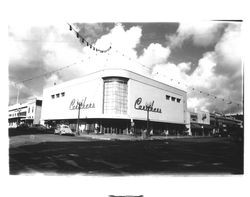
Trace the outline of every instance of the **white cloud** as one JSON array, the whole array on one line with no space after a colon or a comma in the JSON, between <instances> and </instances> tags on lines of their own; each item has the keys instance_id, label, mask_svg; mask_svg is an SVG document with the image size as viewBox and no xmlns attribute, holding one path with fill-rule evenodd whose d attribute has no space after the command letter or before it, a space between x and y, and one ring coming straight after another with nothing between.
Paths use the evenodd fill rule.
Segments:
<instances>
[{"instance_id":1,"label":"white cloud","mask_svg":"<svg viewBox=\"0 0 250 197\"><path fill-rule=\"evenodd\" d=\"M126 31L121 24L117 24L110 32L110 33L102 36L96 41L95 45L98 49L105 50L111 45L112 49L106 53L97 53L87 47L84 48L83 51L84 62L82 62L80 67L75 66L79 73L80 70L85 73L91 72L105 68L121 68L133 70L138 70L138 65L135 66L137 58L137 56L135 48L140 41L141 33L141 27L133 27L127 30ZM140 70L144 70L141 67Z\"/></svg>"},{"instance_id":2,"label":"white cloud","mask_svg":"<svg viewBox=\"0 0 250 197\"><path fill-rule=\"evenodd\" d=\"M112 43L112 49L107 53L96 53L88 47L81 45L73 33L69 31L67 25L59 25L50 27L24 28L20 30L19 28L9 28L10 49L10 66L20 68L14 63L21 63L22 68L31 73L28 63L34 61L38 56L41 60L42 69L49 71L74 63L76 64L66 69L48 76L45 80L40 81L40 86L51 86L56 82L57 84L83 75L101 69L110 67L114 68L124 68L130 70L149 76L152 69L152 78L185 90L186 86L183 84L210 92L222 97L232 96L236 101L242 98L241 90L235 88L240 86L231 87L235 82L235 77L230 77L237 73L238 77L242 75L238 70L241 61L240 30L240 26L230 25L226 28L225 32L221 37L220 32L223 25L216 23L200 23L198 24L181 24L175 37L172 37L172 46L180 45L187 39L192 39L194 45L201 46L208 46L217 42L215 46L215 50L205 53L198 63L198 65L192 73L191 62L184 62L176 64L167 61L171 51L168 47L164 47L160 44L156 43L151 43L148 47L144 49L142 54L139 58L135 49L140 42L142 34L142 28L137 26L126 30L121 24L117 24L110 32L102 36L96 41L95 46L103 50L108 48ZM216 106L212 101L206 99L199 94L190 96L188 102L189 107L206 110ZM33 40L40 39L41 42L16 42L15 39L20 39ZM39 68L39 65L33 64L33 68ZM10 91L10 95L14 96L16 92ZM140 63L148 67L149 69L144 68ZM34 77L34 72L29 74ZM37 91L32 93L38 95Z\"/></svg>"},{"instance_id":3,"label":"white cloud","mask_svg":"<svg viewBox=\"0 0 250 197\"><path fill-rule=\"evenodd\" d=\"M208 52L203 55L203 58L200 59L198 65L192 74L189 79L189 86L196 87L211 88L211 87L215 80L216 82L216 77L214 72L215 66L216 68L215 54L212 52Z\"/></svg>"},{"instance_id":4,"label":"white cloud","mask_svg":"<svg viewBox=\"0 0 250 197\"><path fill-rule=\"evenodd\" d=\"M183 63L178 64L178 66L181 72L186 72L191 70L191 62L185 63L186 62L181 62Z\"/></svg>"},{"instance_id":5,"label":"white cloud","mask_svg":"<svg viewBox=\"0 0 250 197\"><path fill-rule=\"evenodd\" d=\"M27 100L28 99L32 97L33 98L37 96L35 95L41 95L41 93L38 93L30 88L30 86L25 85L27 84L20 83L16 84L16 83L10 80L9 83L9 93L12 98L12 103L16 103L18 96L18 101L22 103L26 102Z\"/></svg>"},{"instance_id":6,"label":"white cloud","mask_svg":"<svg viewBox=\"0 0 250 197\"><path fill-rule=\"evenodd\" d=\"M63 82L64 81L60 80L58 75L54 73L55 74L52 74L46 81L46 85L45 83L44 87L50 87L54 85L59 84Z\"/></svg>"},{"instance_id":7,"label":"white cloud","mask_svg":"<svg viewBox=\"0 0 250 197\"><path fill-rule=\"evenodd\" d=\"M202 46L204 47L209 46L217 42L220 37L221 33L221 28L222 30L223 25L222 23L210 22L192 22L188 23L180 23L179 27L176 34L171 36L167 36L170 42L173 47L177 46L181 46L184 41L188 39L192 39L194 45L198 46Z\"/></svg>"},{"instance_id":8,"label":"white cloud","mask_svg":"<svg viewBox=\"0 0 250 197\"><path fill-rule=\"evenodd\" d=\"M194 71L189 77L187 82L190 87L194 87L216 95L218 99L207 99L207 103L194 102L194 100L190 100L192 107L202 108L214 110L222 112L233 112L230 110L240 110L236 107L237 103L233 103L229 105L226 101L222 102L219 98L223 98L236 101L241 102L243 94L242 91L242 76L241 53L242 55L241 47L240 24L229 24L221 38L215 46L215 50L210 52L205 53L199 61L198 65ZM196 94L191 97L192 99L197 98L202 101L201 94ZM206 98L204 94L202 98Z\"/></svg>"},{"instance_id":9,"label":"white cloud","mask_svg":"<svg viewBox=\"0 0 250 197\"><path fill-rule=\"evenodd\" d=\"M188 75L181 71L180 67L179 67L173 63L168 63L164 64L161 64L157 65L153 68L152 75L154 79L175 87L177 87L181 89L186 90L186 82Z\"/></svg>"},{"instance_id":10,"label":"white cloud","mask_svg":"<svg viewBox=\"0 0 250 197\"><path fill-rule=\"evenodd\" d=\"M134 48L135 50L136 45L139 44L142 33L142 29L139 27L138 26L132 27L126 31L122 25L120 24L116 24L116 25L110 32L110 33L103 36L99 39L97 41L95 45L97 47L105 49L112 45L112 49L113 48L117 50L126 52L128 55L132 55L132 57L136 57Z\"/></svg>"},{"instance_id":11,"label":"white cloud","mask_svg":"<svg viewBox=\"0 0 250 197\"><path fill-rule=\"evenodd\" d=\"M241 73L241 68L240 70L242 59L242 52L241 31L241 26L238 24L230 24L226 29L224 34L221 39L216 45L215 47L215 51L217 55L218 63L219 61L220 65L224 72L229 72L231 75L232 73L239 74L240 71Z\"/></svg>"},{"instance_id":12,"label":"white cloud","mask_svg":"<svg viewBox=\"0 0 250 197\"><path fill-rule=\"evenodd\" d=\"M42 50L43 50L45 54L43 58L46 68L46 70L49 70L72 64L73 63L78 61L85 56L84 55L79 49L80 45L73 32L68 30L68 26L64 24L65 25L58 25L50 28L49 30L44 37L44 41L42 45Z\"/></svg>"},{"instance_id":13,"label":"white cloud","mask_svg":"<svg viewBox=\"0 0 250 197\"><path fill-rule=\"evenodd\" d=\"M23 60L25 56L27 50L25 46L26 45L24 45L20 42L16 42L13 37L9 37L9 63L12 65L16 66L19 61L20 63L20 60Z\"/></svg>"},{"instance_id":14,"label":"white cloud","mask_svg":"<svg viewBox=\"0 0 250 197\"><path fill-rule=\"evenodd\" d=\"M108 53L96 53L88 47L80 44L78 40L72 31L69 31L67 24L58 24L54 26L39 26L25 27L17 25L9 28L9 34L10 52L9 61L12 77L19 81L23 80L27 78L39 75L48 71L49 72L62 67L69 66L68 68L60 71L50 76L50 73L42 79L30 84L32 86L35 84L40 87L45 87L49 85L53 85L54 81L58 83L69 80L106 67L113 67L134 68L134 70L138 70L138 65L136 66L126 58L116 53L116 49L130 57L137 59L135 48L140 41L142 31L140 27L133 27L127 30L120 24L118 24L107 34L100 37L95 44L96 47L103 50L107 49L112 42L112 50ZM11 98L15 97L15 91L10 93ZM22 76L19 71L25 72L25 76ZM95 32L89 32L93 34Z\"/></svg>"},{"instance_id":15,"label":"white cloud","mask_svg":"<svg viewBox=\"0 0 250 197\"><path fill-rule=\"evenodd\" d=\"M19 88L20 89L26 87L21 83L16 83L10 80L9 82L9 86L11 86L17 89Z\"/></svg>"},{"instance_id":16,"label":"white cloud","mask_svg":"<svg viewBox=\"0 0 250 197\"><path fill-rule=\"evenodd\" d=\"M66 43L55 44L51 42L48 42L43 45L43 50L46 51L46 54L43 60L47 68L47 70L51 70L53 68L58 68L64 66L69 65L80 60L84 58L84 54L80 52L74 48L70 46Z\"/></svg>"},{"instance_id":17,"label":"white cloud","mask_svg":"<svg viewBox=\"0 0 250 197\"><path fill-rule=\"evenodd\" d=\"M155 43L151 43L148 47L147 49L144 49L143 54L139 57L138 61L139 61L143 64L145 64L149 66L152 66L156 64L160 64L166 62L166 61L169 56L171 51L170 50L168 47L164 48L161 44Z\"/></svg>"},{"instance_id":18,"label":"white cloud","mask_svg":"<svg viewBox=\"0 0 250 197\"><path fill-rule=\"evenodd\" d=\"M187 103L188 110L189 109L193 109L194 111L199 110L201 110L200 106L201 106L205 103L205 99L194 97L190 98L189 96ZM204 107L203 108L204 110Z\"/></svg>"},{"instance_id":19,"label":"white cloud","mask_svg":"<svg viewBox=\"0 0 250 197\"><path fill-rule=\"evenodd\" d=\"M217 33L221 27L219 24L204 26L190 26L181 24L177 36L173 41L172 45L182 44L183 41L190 38L193 40L194 44L202 46L209 45L217 41L214 51L204 53L202 58L198 61L198 65L191 74L187 74L191 69L191 63L183 62L177 65L173 63L164 63L156 65L153 69L153 73L156 80L159 80L170 85L176 86L180 88L188 91L188 108L206 111L231 112L237 110L236 103L228 104L226 100L242 101L242 83L241 49L240 24L228 24L222 36L221 34L219 41ZM206 39L206 42L198 43L199 39ZM186 89L182 84L186 84L190 88ZM224 102L219 98L225 98ZM216 98L215 98L211 95L216 95ZM211 36L207 34L211 32ZM179 80L181 84L177 84ZM193 87L195 91L191 91ZM204 94L205 92L209 94Z\"/></svg>"}]
</instances>

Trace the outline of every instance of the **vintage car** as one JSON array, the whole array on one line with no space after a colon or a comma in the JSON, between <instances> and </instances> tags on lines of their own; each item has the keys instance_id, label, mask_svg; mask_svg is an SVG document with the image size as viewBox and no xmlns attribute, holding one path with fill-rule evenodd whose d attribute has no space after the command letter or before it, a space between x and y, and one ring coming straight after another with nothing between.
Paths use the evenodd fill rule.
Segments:
<instances>
[{"instance_id":1,"label":"vintage car","mask_svg":"<svg viewBox=\"0 0 250 197\"><path fill-rule=\"evenodd\" d=\"M62 124L61 125L57 125L57 127L55 129L54 134L65 135L74 135L74 134L68 125Z\"/></svg>"}]
</instances>

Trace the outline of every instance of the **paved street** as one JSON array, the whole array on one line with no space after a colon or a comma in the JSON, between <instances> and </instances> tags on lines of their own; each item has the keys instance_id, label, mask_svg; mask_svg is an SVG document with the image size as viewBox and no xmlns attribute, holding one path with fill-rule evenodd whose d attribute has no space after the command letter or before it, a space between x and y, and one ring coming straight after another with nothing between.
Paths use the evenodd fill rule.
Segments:
<instances>
[{"instance_id":1,"label":"paved street","mask_svg":"<svg viewBox=\"0 0 250 197\"><path fill-rule=\"evenodd\" d=\"M10 142L9 156L10 174L31 173L35 172L69 174L81 173L89 175L131 175L154 174L208 174L243 174L243 148L242 143L232 141L228 138L188 138L178 139L148 140L144 141L140 140L124 140L120 141L116 140L99 140L82 137L66 136L56 136L52 134L40 134L36 135L23 135L11 137Z\"/></svg>"}]
</instances>

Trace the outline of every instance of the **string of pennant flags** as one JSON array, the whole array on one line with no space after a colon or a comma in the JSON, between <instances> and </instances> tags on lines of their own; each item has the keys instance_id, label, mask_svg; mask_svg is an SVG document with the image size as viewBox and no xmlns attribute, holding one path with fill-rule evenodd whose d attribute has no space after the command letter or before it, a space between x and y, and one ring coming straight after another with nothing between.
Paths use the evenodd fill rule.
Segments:
<instances>
[{"instance_id":1,"label":"string of pennant flags","mask_svg":"<svg viewBox=\"0 0 250 197\"><path fill-rule=\"evenodd\" d=\"M69 29L70 31L74 31L76 35L76 36L80 41L82 44L86 44L86 46L87 46L94 51L102 53L106 53L112 48L111 46L107 49L106 50L102 50L89 43L81 34L80 36L80 33L73 28L73 26L68 23L67 24L69 25Z\"/></svg>"},{"instance_id":2,"label":"string of pennant flags","mask_svg":"<svg viewBox=\"0 0 250 197\"><path fill-rule=\"evenodd\" d=\"M172 81L176 81L180 86L181 84L183 85L190 90L194 92L194 91L200 94L202 94L206 96L215 100L219 100L229 105L233 104L237 104L237 105L239 108L242 104L242 102L237 102L230 99L228 99L222 98L205 91L197 89L198 88L191 87L184 83L172 78L170 78L167 76L161 73L159 73L157 72L156 74L167 78L171 80ZM69 27L69 30L75 32L77 38L80 39L81 43L84 44L94 51L102 53L106 53L108 56L108 58L106 58L106 61L108 61L110 54L109 52L111 48L111 45L108 49L104 50L101 50L88 42L84 37L80 35L80 33L73 28L73 26L68 23ZM52 71L44 73L40 75L24 80L17 82L15 82L15 84L27 82L40 77L49 75L50 74L57 72L59 72L72 66L77 64L79 62L75 62L71 64ZM128 59L128 60L136 62L139 65L145 69L149 71L151 71L150 67L145 65L138 61L134 58L132 58L121 52L117 50L112 50L121 56ZM82 58L81 62L85 61ZM90 55L89 58L90 60Z\"/></svg>"},{"instance_id":3,"label":"string of pennant flags","mask_svg":"<svg viewBox=\"0 0 250 197\"><path fill-rule=\"evenodd\" d=\"M188 85L181 82L175 79L171 78L170 77L170 81L175 81L179 84L182 84L190 90L194 92L194 91L200 94L202 94L210 98L212 98L215 100L219 100L223 102L227 102L225 103L229 105L232 104L237 104L237 105L239 108L241 104L238 102L228 99L222 98L205 91L201 90L198 89L193 87L189 87ZM18 84L27 82L35 79L38 78L45 76L47 76L54 73L59 72L63 70L71 67L75 65L77 65L77 63L82 62L85 60L83 59L78 62L78 61L66 66L64 66L58 69L56 69L52 71L44 73L40 75L35 76L31 78L17 82L15 82L16 86ZM141 63L137 61L134 61L137 63L142 66L146 69L149 70L150 68ZM164 77L169 78L169 77L163 74L161 74L157 72L156 74ZM127 56L124 54L121 55L126 58ZM133 61L133 58L129 58L129 60ZM90 56L87 58L90 59ZM116 50L116 52L120 52L118 51ZM107 58L106 61L108 61ZM109 53L108 55L110 55Z\"/></svg>"},{"instance_id":4,"label":"string of pennant flags","mask_svg":"<svg viewBox=\"0 0 250 197\"><path fill-rule=\"evenodd\" d=\"M198 88L191 87L186 84L179 81L175 79L171 78L170 77L170 81L176 81L177 84L181 85L181 84L185 86L187 88L192 91L196 91L198 93L205 95L205 96L209 96L209 98L214 98L212 99L218 100L224 102L229 105L234 104L236 104L239 108L242 103L228 99L222 98L205 91L197 89ZM132 58L121 52L117 50L113 50L121 56L128 59L128 60L136 62L137 64L141 66L145 69L149 71L150 69L149 67L139 62L133 58ZM164 77L169 78L169 77L163 74L161 74L157 72L156 74ZM110 55L109 53L108 55Z\"/></svg>"},{"instance_id":5,"label":"string of pennant flags","mask_svg":"<svg viewBox=\"0 0 250 197\"><path fill-rule=\"evenodd\" d=\"M206 91L198 89L198 88L191 87L186 84L176 80L172 78L170 78L171 81L175 81L179 84L182 84L183 85L188 89L194 92L196 92L200 94L204 94L202 95L209 97L213 99L223 101L221 102L226 102L226 104L237 104L239 106L242 104L236 101L234 101L230 99L226 99L210 93ZM162 76L167 77L169 77L163 74L160 74ZM159 74L158 72L157 74Z\"/></svg>"},{"instance_id":6,"label":"string of pennant flags","mask_svg":"<svg viewBox=\"0 0 250 197\"><path fill-rule=\"evenodd\" d=\"M225 103L229 105L233 104L236 104L239 108L242 103L228 99L222 98L205 91L197 89L198 88L191 87L186 84L179 81L163 74L161 74L157 72L156 74L170 79L170 81L174 81L178 84L181 85L181 84L185 86L187 88L192 91L196 91L196 92L204 95L208 97L212 98L216 100L219 100L223 102L227 102ZM139 62L133 58L129 57L123 53L118 51L119 50L113 50L117 53L123 57L124 57L132 61L136 62L136 63L149 71L150 71L150 68L147 66Z\"/></svg>"}]
</instances>

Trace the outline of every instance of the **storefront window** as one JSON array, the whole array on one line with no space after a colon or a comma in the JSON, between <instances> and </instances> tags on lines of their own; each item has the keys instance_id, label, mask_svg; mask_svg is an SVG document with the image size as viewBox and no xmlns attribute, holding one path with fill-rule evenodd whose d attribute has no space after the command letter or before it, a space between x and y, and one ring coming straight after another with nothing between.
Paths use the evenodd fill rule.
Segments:
<instances>
[{"instance_id":1,"label":"storefront window","mask_svg":"<svg viewBox=\"0 0 250 197\"><path fill-rule=\"evenodd\" d=\"M127 79L123 78L117 78L111 77L113 78L105 78L104 81L104 113L121 114L127 114L127 95L128 91L127 84Z\"/></svg>"}]
</instances>

